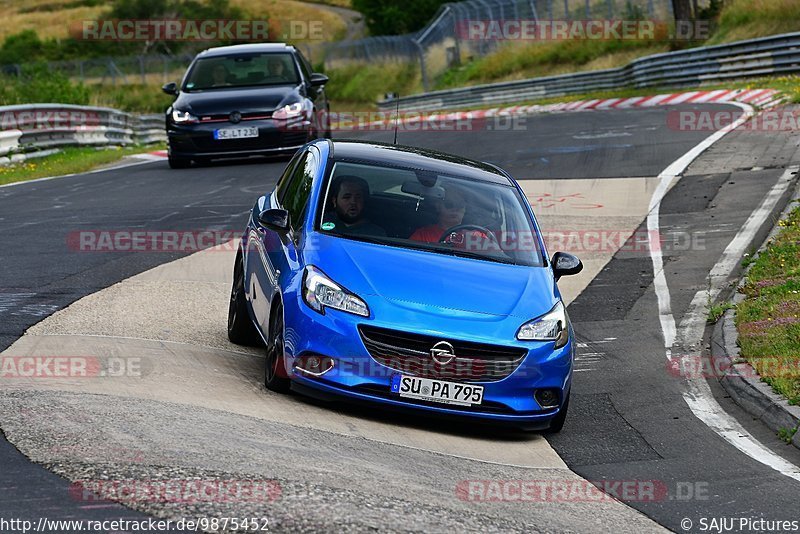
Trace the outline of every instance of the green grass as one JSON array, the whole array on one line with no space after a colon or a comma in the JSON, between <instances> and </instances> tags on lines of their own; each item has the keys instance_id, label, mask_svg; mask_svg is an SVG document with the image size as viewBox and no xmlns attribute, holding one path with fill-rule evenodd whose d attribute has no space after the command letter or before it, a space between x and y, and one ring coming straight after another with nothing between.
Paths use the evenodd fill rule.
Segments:
<instances>
[{"instance_id":1,"label":"green grass","mask_svg":"<svg viewBox=\"0 0 800 534\"><path fill-rule=\"evenodd\" d=\"M735 305L729 302L722 302L722 303L711 305L709 309L707 317L707 321L712 324L717 322L723 315L727 310L735 308Z\"/></svg>"},{"instance_id":2,"label":"green grass","mask_svg":"<svg viewBox=\"0 0 800 534\"><path fill-rule=\"evenodd\" d=\"M52 176L86 172L101 166L115 162L126 156L154 150L162 149L162 146L153 145L146 147L138 146L132 147L99 149L91 147L74 147L66 148L54 155L29 160L21 163L0 167L0 185Z\"/></svg>"},{"instance_id":3,"label":"green grass","mask_svg":"<svg viewBox=\"0 0 800 534\"><path fill-rule=\"evenodd\" d=\"M716 44L777 34L800 31L800 3L795 0L734 0L725 3L719 18L717 27L707 44Z\"/></svg>"},{"instance_id":4,"label":"green grass","mask_svg":"<svg viewBox=\"0 0 800 534\"><path fill-rule=\"evenodd\" d=\"M800 207L796 207L785 221L779 221L780 232L756 259L749 272L743 291L747 298L737 305L736 323L738 328L742 355L761 375L764 381L771 385L775 391L785 396L791 404L800 404Z\"/></svg>"}]
</instances>

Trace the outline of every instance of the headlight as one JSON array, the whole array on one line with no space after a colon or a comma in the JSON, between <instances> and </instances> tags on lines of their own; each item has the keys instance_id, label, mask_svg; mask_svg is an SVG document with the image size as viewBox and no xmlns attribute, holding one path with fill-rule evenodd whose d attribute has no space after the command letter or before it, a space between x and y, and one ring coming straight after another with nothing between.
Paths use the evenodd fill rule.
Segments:
<instances>
[{"instance_id":1,"label":"headlight","mask_svg":"<svg viewBox=\"0 0 800 534\"><path fill-rule=\"evenodd\" d=\"M304 273L303 290L303 296L306 303L313 309L321 313L328 307L362 316L369 317L369 309L365 302L357 296L343 288L331 280L318 269L312 266L307 266Z\"/></svg>"},{"instance_id":2,"label":"headlight","mask_svg":"<svg viewBox=\"0 0 800 534\"><path fill-rule=\"evenodd\" d=\"M555 341L555 348L559 348L563 346L567 343L569 336L569 326L567 313L562 301L559 301L548 313L536 319L522 325L517 334L517 339L525 341Z\"/></svg>"},{"instance_id":3,"label":"headlight","mask_svg":"<svg viewBox=\"0 0 800 534\"><path fill-rule=\"evenodd\" d=\"M273 114L273 118L282 120L296 118L300 116L304 111L304 107L302 102L298 102L296 103L290 104L276 110Z\"/></svg>"},{"instance_id":4,"label":"headlight","mask_svg":"<svg viewBox=\"0 0 800 534\"><path fill-rule=\"evenodd\" d=\"M182 124L187 123L198 122L198 118L194 116L188 112L175 109L173 109L172 114L172 118L175 123Z\"/></svg>"}]
</instances>

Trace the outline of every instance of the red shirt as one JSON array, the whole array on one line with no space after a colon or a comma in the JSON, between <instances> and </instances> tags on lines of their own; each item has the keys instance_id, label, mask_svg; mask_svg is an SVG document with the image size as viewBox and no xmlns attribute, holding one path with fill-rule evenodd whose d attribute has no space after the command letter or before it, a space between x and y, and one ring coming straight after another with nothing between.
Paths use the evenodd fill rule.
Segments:
<instances>
[{"instance_id":1,"label":"red shirt","mask_svg":"<svg viewBox=\"0 0 800 534\"><path fill-rule=\"evenodd\" d=\"M426 226L418 229L408 238L411 240L430 243L435 243L439 241L446 229L447 228L442 227L437 224Z\"/></svg>"}]
</instances>

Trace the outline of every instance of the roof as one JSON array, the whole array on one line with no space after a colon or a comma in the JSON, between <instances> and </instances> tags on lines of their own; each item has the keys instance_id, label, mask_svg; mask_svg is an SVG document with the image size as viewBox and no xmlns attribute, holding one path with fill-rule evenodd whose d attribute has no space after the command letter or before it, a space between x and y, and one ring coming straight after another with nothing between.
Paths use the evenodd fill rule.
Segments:
<instances>
[{"instance_id":1,"label":"roof","mask_svg":"<svg viewBox=\"0 0 800 534\"><path fill-rule=\"evenodd\" d=\"M210 48L197 55L201 57L211 57L241 53L287 52L294 51L294 47L285 43L251 43L249 44L244 44Z\"/></svg>"},{"instance_id":2,"label":"roof","mask_svg":"<svg viewBox=\"0 0 800 534\"><path fill-rule=\"evenodd\" d=\"M365 141L331 141L332 146L331 155L334 159L358 160L409 168L424 169L444 174L454 174L462 177L508 185L512 185L512 181L505 172L490 164L424 148Z\"/></svg>"}]
</instances>

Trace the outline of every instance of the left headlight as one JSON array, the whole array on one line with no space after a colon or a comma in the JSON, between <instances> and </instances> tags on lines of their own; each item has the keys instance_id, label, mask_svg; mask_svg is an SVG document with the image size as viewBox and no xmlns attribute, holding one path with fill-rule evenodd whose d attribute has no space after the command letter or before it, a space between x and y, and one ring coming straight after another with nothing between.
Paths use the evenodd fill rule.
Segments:
<instances>
[{"instance_id":1,"label":"left headlight","mask_svg":"<svg viewBox=\"0 0 800 534\"><path fill-rule=\"evenodd\" d=\"M283 120L287 119L291 119L299 117L304 114L304 106L302 102L296 102L298 103L289 104L282 107L276 110L273 114L273 118Z\"/></svg>"},{"instance_id":2,"label":"left headlight","mask_svg":"<svg viewBox=\"0 0 800 534\"><path fill-rule=\"evenodd\" d=\"M548 313L521 326L517 334L517 339L525 341L555 341L555 348L559 348L565 345L569 338L569 329L568 316L562 301L559 301Z\"/></svg>"},{"instance_id":3,"label":"left headlight","mask_svg":"<svg viewBox=\"0 0 800 534\"><path fill-rule=\"evenodd\" d=\"M369 316L369 308L363 300L334 282L318 269L312 266L306 266L303 283L303 296L306 303L317 312L324 313L324 309L328 307L365 317Z\"/></svg>"}]
</instances>

